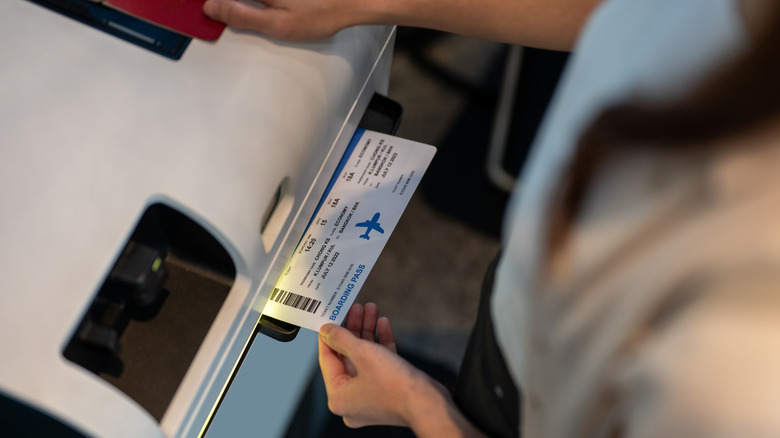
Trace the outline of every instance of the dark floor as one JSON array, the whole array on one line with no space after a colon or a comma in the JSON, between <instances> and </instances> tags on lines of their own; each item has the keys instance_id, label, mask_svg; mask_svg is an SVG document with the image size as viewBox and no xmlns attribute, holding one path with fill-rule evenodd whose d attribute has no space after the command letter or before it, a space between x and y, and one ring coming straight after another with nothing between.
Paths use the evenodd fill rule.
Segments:
<instances>
[{"instance_id":1,"label":"dark floor","mask_svg":"<svg viewBox=\"0 0 780 438\"><path fill-rule=\"evenodd\" d=\"M398 35L388 95L404 106L404 117L397 135L437 146L437 155L360 293L358 302L376 301L381 313L390 317L401 346L424 358L431 358L456 372L477 309L479 290L486 267L498 252L500 229L508 194L489 182L485 169L487 150L502 82L507 46L478 39L400 27ZM515 113L505 166L511 173L519 173L526 152L565 60L564 53L525 50Z\"/></svg>"}]
</instances>

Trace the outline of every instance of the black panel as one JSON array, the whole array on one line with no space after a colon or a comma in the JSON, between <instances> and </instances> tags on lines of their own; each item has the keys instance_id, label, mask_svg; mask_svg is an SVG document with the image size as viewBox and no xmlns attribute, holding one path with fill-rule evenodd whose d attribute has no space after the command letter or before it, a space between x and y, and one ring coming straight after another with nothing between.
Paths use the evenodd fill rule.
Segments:
<instances>
[{"instance_id":1,"label":"black panel","mask_svg":"<svg viewBox=\"0 0 780 438\"><path fill-rule=\"evenodd\" d=\"M192 39L176 33L95 2L87 0L28 0L76 20L153 52L174 60L179 59Z\"/></svg>"},{"instance_id":2,"label":"black panel","mask_svg":"<svg viewBox=\"0 0 780 438\"><path fill-rule=\"evenodd\" d=\"M380 94L374 94L367 109L358 125L359 129L370 130L390 134L395 134L400 126L403 113L403 107L397 102L387 97Z\"/></svg>"},{"instance_id":3,"label":"black panel","mask_svg":"<svg viewBox=\"0 0 780 438\"><path fill-rule=\"evenodd\" d=\"M7 437L46 437L79 438L86 436L62 422L12 397L0 392L0 436Z\"/></svg>"}]
</instances>

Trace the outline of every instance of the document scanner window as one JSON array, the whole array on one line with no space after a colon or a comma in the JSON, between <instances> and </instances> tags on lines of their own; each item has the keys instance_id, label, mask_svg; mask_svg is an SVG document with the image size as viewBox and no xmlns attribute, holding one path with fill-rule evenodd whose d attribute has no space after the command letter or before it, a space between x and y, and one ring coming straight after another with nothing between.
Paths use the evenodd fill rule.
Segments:
<instances>
[{"instance_id":1,"label":"document scanner window","mask_svg":"<svg viewBox=\"0 0 780 438\"><path fill-rule=\"evenodd\" d=\"M47 8L148 50L171 59L177 60L182 56L191 39L190 38L142 20L117 10L89 0L28 0Z\"/></svg>"},{"instance_id":2,"label":"document scanner window","mask_svg":"<svg viewBox=\"0 0 780 438\"><path fill-rule=\"evenodd\" d=\"M146 211L107 276L86 313L78 324L63 353L65 357L99 376L132 398L159 421L167 408L233 284L236 273L232 259L221 245L207 231L179 212L162 204L155 204Z\"/></svg>"}]
</instances>

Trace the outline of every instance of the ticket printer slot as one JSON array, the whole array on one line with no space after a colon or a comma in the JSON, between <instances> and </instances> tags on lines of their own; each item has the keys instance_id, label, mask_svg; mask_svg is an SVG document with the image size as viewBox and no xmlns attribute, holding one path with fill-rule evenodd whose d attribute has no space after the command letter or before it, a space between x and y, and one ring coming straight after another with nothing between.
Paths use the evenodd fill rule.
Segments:
<instances>
[{"instance_id":1,"label":"ticket printer slot","mask_svg":"<svg viewBox=\"0 0 780 438\"><path fill-rule=\"evenodd\" d=\"M358 129L372 130L389 134L395 134L399 127L402 119L403 111L403 107L397 102L381 94L375 93L370 102L358 125ZM294 339L299 331L299 327L289 323L270 317L266 315L262 315L258 323L257 331L279 341L288 342Z\"/></svg>"}]
</instances>

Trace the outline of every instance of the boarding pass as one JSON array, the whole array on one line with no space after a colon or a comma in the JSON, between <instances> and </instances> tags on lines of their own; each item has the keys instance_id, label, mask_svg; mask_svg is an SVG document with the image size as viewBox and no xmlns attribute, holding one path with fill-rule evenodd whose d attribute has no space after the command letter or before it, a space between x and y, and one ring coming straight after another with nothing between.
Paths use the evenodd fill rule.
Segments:
<instances>
[{"instance_id":1,"label":"boarding pass","mask_svg":"<svg viewBox=\"0 0 780 438\"><path fill-rule=\"evenodd\" d=\"M263 314L302 327L317 331L326 323L341 324L402 214L437 150L432 146L368 130L358 130L353 137L328 186L309 224L263 310Z\"/></svg>"}]
</instances>

